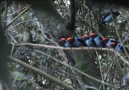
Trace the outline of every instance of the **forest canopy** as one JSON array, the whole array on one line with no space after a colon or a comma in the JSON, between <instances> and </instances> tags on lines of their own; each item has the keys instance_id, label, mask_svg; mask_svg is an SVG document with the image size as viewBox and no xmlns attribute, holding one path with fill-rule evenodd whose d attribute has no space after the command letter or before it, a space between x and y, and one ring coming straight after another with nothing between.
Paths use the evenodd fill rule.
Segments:
<instances>
[{"instance_id":1,"label":"forest canopy","mask_svg":"<svg viewBox=\"0 0 129 90\"><path fill-rule=\"evenodd\" d=\"M94 0L41 0L37 1L19 0L1 0L0 12L1 19L0 30L0 81L1 90L60 90L109 90L113 89L116 90L120 89L120 90L124 89L128 90L129 80L128 70L129 66L129 49L128 51L129 43L129 22L128 24L129 16L129 11L128 6L129 2L119 2L115 3L116 0L109 0L109 2L98 0L98 2Z\"/></svg>"}]
</instances>

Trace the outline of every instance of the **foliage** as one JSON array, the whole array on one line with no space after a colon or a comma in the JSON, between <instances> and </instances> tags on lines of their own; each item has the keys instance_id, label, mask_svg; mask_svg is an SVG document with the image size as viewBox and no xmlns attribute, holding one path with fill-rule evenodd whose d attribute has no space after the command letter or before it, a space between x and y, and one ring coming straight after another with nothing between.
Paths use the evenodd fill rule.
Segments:
<instances>
[{"instance_id":1,"label":"foliage","mask_svg":"<svg viewBox=\"0 0 129 90\"><path fill-rule=\"evenodd\" d=\"M127 34L128 36L128 19L125 15L129 14L127 10L123 8L118 8L114 6L110 6L106 5L90 3L85 0L76 0L76 11L75 34L70 34L68 30L66 30L66 26L69 21L71 12L70 9L70 0L51 0L52 5L56 12L54 12L47 14L47 12L53 10L47 8L43 11L36 10L31 7L25 12L14 22L7 28L6 33L8 39L8 43L24 43L23 39L23 32L27 30L31 31L33 41L36 43L42 44L59 46L58 44L60 37L65 35L70 36L70 35L75 36L81 36L84 34L88 34L92 32L96 32L96 33L105 37L110 37L122 39L120 40L124 45L128 45L128 38L126 39ZM93 50L79 51L79 54L75 51L66 52L62 50L56 50L48 48L38 47L39 46L34 47L26 46L15 46L12 53L12 56L30 65L48 73L48 74L53 76L58 79L67 84L74 87L77 90L83 90L86 88L90 88L98 90L100 87L100 90L108 90L114 87L116 88L120 88L121 79L127 72L128 67L125 63L120 60L122 59L118 57L113 53L109 51L102 51L104 50L99 51ZM21 66L12 62L9 63L11 77L11 81L12 79L14 85L17 90L65 90L53 82L40 75ZM7 11L7 21L7 25L23 11L28 5L15 2L9 5ZM55 58L60 61L68 64L74 67L71 63L71 60L74 59L76 63L75 67L80 70L96 78L109 84L110 85L101 84L95 80L91 78L90 79L83 75L53 60ZM121 14L117 19L112 22L99 27L99 23L107 12L109 12L112 10L118 10ZM3 20L5 18L6 12L3 11L1 16ZM127 54L122 54L120 55L128 60ZM36 50L41 50L44 54L36 52ZM126 12L126 14L121 13L124 9ZM47 5L44 6L47 7ZM53 17L56 16L56 18Z\"/></svg>"}]
</instances>

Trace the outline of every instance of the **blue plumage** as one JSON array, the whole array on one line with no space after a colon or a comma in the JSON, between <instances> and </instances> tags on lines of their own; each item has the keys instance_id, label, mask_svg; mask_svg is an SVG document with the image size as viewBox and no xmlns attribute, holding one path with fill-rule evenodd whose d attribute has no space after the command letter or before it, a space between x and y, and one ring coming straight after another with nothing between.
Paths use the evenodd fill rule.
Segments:
<instances>
[{"instance_id":1,"label":"blue plumage","mask_svg":"<svg viewBox=\"0 0 129 90\"><path fill-rule=\"evenodd\" d=\"M70 44L70 40L73 38L67 38L67 41L66 38L61 38L59 42L59 45L63 47L71 47L75 46L71 43Z\"/></svg>"},{"instance_id":2,"label":"blue plumage","mask_svg":"<svg viewBox=\"0 0 129 90\"><path fill-rule=\"evenodd\" d=\"M115 48L116 51L119 52L124 52L124 50L121 44L118 43Z\"/></svg>"},{"instance_id":3,"label":"blue plumage","mask_svg":"<svg viewBox=\"0 0 129 90\"><path fill-rule=\"evenodd\" d=\"M102 22L100 22L100 25L104 25L103 24L111 22L113 19L114 17L114 19L117 18L117 17L120 13L117 11L111 13L110 12L106 15L105 16L102 20Z\"/></svg>"},{"instance_id":4,"label":"blue plumage","mask_svg":"<svg viewBox=\"0 0 129 90\"><path fill-rule=\"evenodd\" d=\"M96 46L93 38L90 38L84 42L86 43L88 47L95 47Z\"/></svg>"},{"instance_id":5,"label":"blue plumage","mask_svg":"<svg viewBox=\"0 0 129 90\"><path fill-rule=\"evenodd\" d=\"M82 36L83 44L84 46L88 46L86 43L86 41L90 38L86 35L84 35Z\"/></svg>"},{"instance_id":6,"label":"blue plumage","mask_svg":"<svg viewBox=\"0 0 129 90\"><path fill-rule=\"evenodd\" d=\"M103 39L99 36L98 36L94 38L94 40L96 44L97 47L103 47L104 46L101 40Z\"/></svg>"},{"instance_id":7,"label":"blue plumage","mask_svg":"<svg viewBox=\"0 0 129 90\"><path fill-rule=\"evenodd\" d=\"M106 45L106 47L111 48L111 44L110 46L111 42L117 42L117 40L112 38L110 38Z\"/></svg>"},{"instance_id":8,"label":"blue plumage","mask_svg":"<svg viewBox=\"0 0 129 90\"><path fill-rule=\"evenodd\" d=\"M74 37L74 40L73 45L77 47L82 46L84 45L78 40L82 40L78 37Z\"/></svg>"},{"instance_id":9,"label":"blue plumage","mask_svg":"<svg viewBox=\"0 0 129 90\"><path fill-rule=\"evenodd\" d=\"M84 42L86 43L88 47L95 47L96 45L94 39L97 35L95 33L91 33L89 36L91 37Z\"/></svg>"},{"instance_id":10,"label":"blue plumage","mask_svg":"<svg viewBox=\"0 0 129 90\"><path fill-rule=\"evenodd\" d=\"M67 42L63 45L66 47L73 47L75 46L68 41L65 41Z\"/></svg>"},{"instance_id":11,"label":"blue plumage","mask_svg":"<svg viewBox=\"0 0 129 90\"><path fill-rule=\"evenodd\" d=\"M65 47L66 39L67 38L61 38L59 41L59 45L63 47Z\"/></svg>"},{"instance_id":12,"label":"blue plumage","mask_svg":"<svg viewBox=\"0 0 129 90\"><path fill-rule=\"evenodd\" d=\"M67 37L67 40L65 44L66 47L75 47L84 46L84 42L81 38L77 37L71 38L73 37L69 37L68 39Z\"/></svg>"},{"instance_id":13,"label":"blue plumage","mask_svg":"<svg viewBox=\"0 0 129 90\"><path fill-rule=\"evenodd\" d=\"M117 39L111 38L104 38L101 40L104 46L110 48L111 48L111 44L110 46L111 42L117 42L118 43Z\"/></svg>"},{"instance_id":14,"label":"blue plumage","mask_svg":"<svg viewBox=\"0 0 129 90\"><path fill-rule=\"evenodd\" d=\"M115 49L115 51L123 53L125 53L123 46L124 48L124 46L119 43L113 42L109 45L111 45L111 47ZM125 47L126 50L129 54L129 51L127 47Z\"/></svg>"}]
</instances>

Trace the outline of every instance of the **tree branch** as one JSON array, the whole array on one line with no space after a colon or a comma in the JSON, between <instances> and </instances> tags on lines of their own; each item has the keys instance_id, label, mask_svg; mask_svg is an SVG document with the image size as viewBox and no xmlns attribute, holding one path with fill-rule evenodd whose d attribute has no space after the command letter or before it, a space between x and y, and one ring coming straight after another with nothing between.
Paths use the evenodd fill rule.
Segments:
<instances>
[{"instance_id":1,"label":"tree branch","mask_svg":"<svg viewBox=\"0 0 129 90\"><path fill-rule=\"evenodd\" d=\"M61 81L50 75L45 72L38 69L32 66L30 66L30 65L25 63L20 60L17 59L10 56L9 55L9 59L14 62L21 65L22 66L37 73L38 74L39 74L54 82L63 87L67 89L68 90L76 90L70 86L69 86L65 84Z\"/></svg>"},{"instance_id":2,"label":"tree branch","mask_svg":"<svg viewBox=\"0 0 129 90\"><path fill-rule=\"evenodd\" d=\"M21 16L28 10L29 10L31 6L27 6L23 11L10 22L6 27L7 28L13 23Z\"/></svg>"},{"instance_id":3,"label":"tree branch","mask_svg":"<svg viewBox=\"0 0 129 90\"><path fill-rule=\"evenodd\" d=\"M56 82L56 80L55 79L53 79L54 77L51 76L45 73L45 72L40 70L29 65L30 65L23 62L21 60L18 60L19 59L13 58L13 57L9 56L10 59L13 62L17 63L30 70L34 71L35 72L41 75L42 75L48 79L53 81L53 82L56 82L57 84L62 85L62 84L60 84L58 81ZM108 83L104 82L96 78L95 78L67 64L67 63L64 63L60 61L58 59L56 59L46 54L44 52L41 52L42 51L36 50L36 52L40 53L39 53L49 57L49 58L52 58L52 60L55 60L57 62L69 68L70 68L78 72L78 73L81 73L83 75L91 79L92 79L95 81L105 84L105 85L112 87L112 88L120 88L113 85L108 84ZM74 90L74 89L70 89L70 90ZM50 77L49 76L50 76ZM52 79L51 79L52 78ZM62 86L63 87L63 86ZM68 89L69 90L69 89Z\"/></svg>"},{"instance_id":4,"label":"tree branch","mask_svg":"<svg viewBox=\"0 0 129 90\"><path fill-rule=\"evenodd\" d=\"M119 88L117 87L116 87L107 83L100 80L96 78L95 78L88 74L83 72L78 69L75 68L71 66L66 63L64 63L61 61L55 58L54 58L51 56L45 53L38 50L34 50L37 52L46 56L59 63L77 72L95 81L102 83L106 85L114 88Z\"/></svg>"},{"instance_id":5,"label":"tree branch","mask_svg":"<svg viewBox=\"0 0 129 90\"><path fill-rule=\"evenodd\" d=\"M18 46L22 46L27 45L37 47L43 47L55 49L68 50L100 50L109 51L114 53L118 56L119 56L122 61L128 65L129 65L129 62L125 59L124 58L123 56L122 56L117 52L113 49L111 48L105 48L91 47L82 47L76 48L78 47L73 48L75 47L69 48L57 46L53 46L41 44L37 44L27 43L18 43L13 45Z\"/></svg>"}]
</instances>

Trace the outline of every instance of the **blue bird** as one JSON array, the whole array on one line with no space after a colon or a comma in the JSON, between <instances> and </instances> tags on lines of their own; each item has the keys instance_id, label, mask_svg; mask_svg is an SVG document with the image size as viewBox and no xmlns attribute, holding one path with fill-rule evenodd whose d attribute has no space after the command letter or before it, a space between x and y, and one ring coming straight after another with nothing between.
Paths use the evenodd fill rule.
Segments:
<instances>
[{"instance_id":1,"label":"blue bird","mask_svg":"<svg viewBox=\"0 0 129 90\"><path fill-rule=\"evenodd\" d=\"M89 39L88 38L85 42L88 47L95 47L96 45L94 39L95 36L96 38L96 34L95 33L91 33Z\"/></svg>"},{"instance_id":2,"label":"blue bird","mask_svg":"<svg viewBox=\"0 0 129 90\"><path fill-rule=\"evenodd\" d=\"M73 40L74 40L73 44L78 47L80 46L84 46L83 45L82 39L78 37L74 37Z\"/></svg>"},{"instance_id":3,"label":"blue bird","mask_svg":"<svg viewBox=\"0 0 129 90\"><path fill-rule=\"evenodd\" d=\"M71 47L75 47L84 46L85 43L81 38L77 37L71 38L73 37L68 37L65 45L69 46L68 45Z\"/></svg>"},{"instance_id":4,"label":"blue bird","mask_svg":"<svg viewBox=\"0 0 129 90\"><path fill-rule=\"evenodd\" d=\"M100 22L100 25L104 25L103 24L111 22L113 19L114 17L114 19L117 18L117 17L120 13L117 11L115 11L111 13L110 12L106 14L102 20L102 22Z\"/></svg>"},{"instance_id":5,"label":"blue bird","mask_svg":"<svg viewBox=\"0 0 129 90\"><path fill-rule=\"evenodd\" d=\"M72 44L73 42L71 37L67 38L68 39L64 38L61 38L59 42L59 45L63 47L73 47L75 45Z\"/></svg>"},{"instance_id":6,"label":"blue bird","mask_svg":"<svg viewBox=\"0 0 129 90\"><path fill-rule=\"evenodd\" d=\"M65 47L66 39L67 38L61 38L59 41L59 45L63 47Z\"/></svg>"},{"instance_id":7,"label":"blue bird","mask_svg":"<svg viewBox=\"0 0 129 90\"><path fill-rule=\"evenodd\" d=\"M99 36L97 34L96 37L94 39L95 42L97 47L104 47L104 45L101 40L103 39Z\"/></svg>"},{"instance_id":8,"label":"blue bird","mask_svg":"<svg viewBox=\"0 0 129 90\"><path fill-rule=\"evenodd\" d=\"M110 44L112 43L110 42L114 42L118 43L118 40L113 38L108 39L110 38L102 38L102 40L101 40L104 46L110 48L112 48Z\"/></svg>"},{"instance_id":9,"label":"blue bird","mask_svg":"<svg viewBox=\"0 0 129 90\"><path fill-rule=\"evenodd\" d=\"M86 46L85 39L86 41L86 38L78 37L74 37L75 39L75 43L79 42L80 43L82 44L79 46Z\"/></svg>"},{"instance_id":10,"label":"blue bird","mask_svg":"<svg viewBox=\"0 0 129 90\"><path fill-rule=\"evenodd\" d=\"M72 38L70 37L69 36L66 40L66 43L63 45L66 47L74 47Z\"/></svg>"},{"instance_id":11,"label":"blue bird","mask_svg":"<svg viewBox=\"0 0 129 90\"><path fill-rule=\"evenodd\" d=\"M123 46L124 48L124 46L119 43L113 42L111 43L110 44L113 49L115 49L115 51L123 53L125 53ZM126 50L129 54L129 51L127 47L125 47Z\"/></svg>"},{"instance_id":12,"label":"blue bird","mask_svg":"<svg viewBox=\"0 0 129 90\"><path fill-rule=\"evenodd\" d=\"M84 43L84 44L82 45L87 46L86 41L90 38L86 35L84 35L83 34L82 39Z\"/></svg>"}]
</instances>

